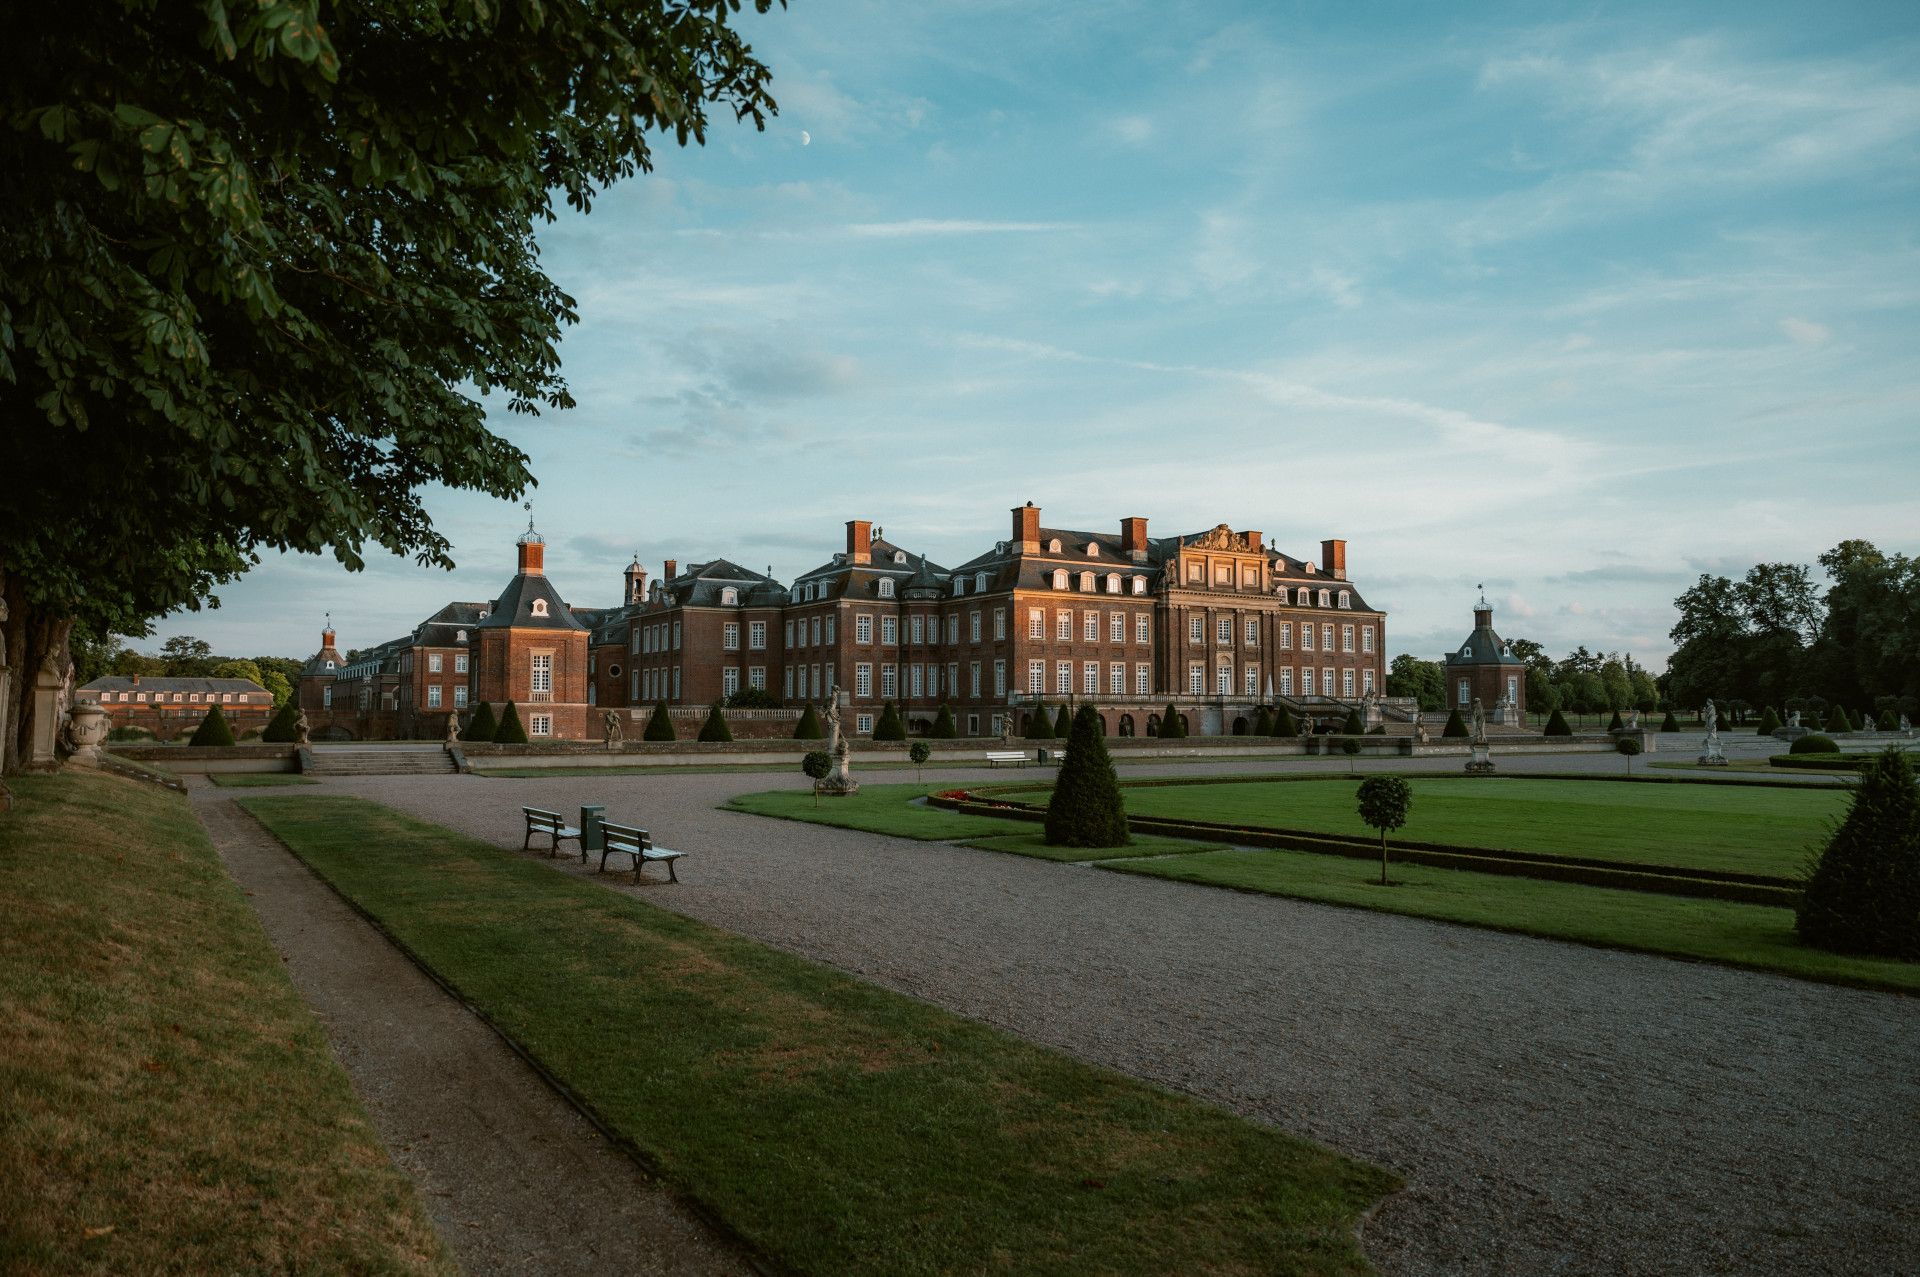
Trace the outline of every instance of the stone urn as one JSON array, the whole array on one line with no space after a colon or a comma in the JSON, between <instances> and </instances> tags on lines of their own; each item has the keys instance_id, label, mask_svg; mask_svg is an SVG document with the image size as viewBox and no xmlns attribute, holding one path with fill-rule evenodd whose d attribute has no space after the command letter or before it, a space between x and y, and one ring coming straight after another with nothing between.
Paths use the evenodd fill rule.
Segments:
<instances>
[{"instance_id":1,"label":"stone urn","mask_svg":"<svg viewBox=\"0 0 1920 1277\"><path fill-rule=\"evenodd\" d=\"M71 708L65 728L65 742L71 761L87 766L99 766L101 759L101 749L111 729L111 717L96 702L80 701Z\"/></svg>"}]
</instances>

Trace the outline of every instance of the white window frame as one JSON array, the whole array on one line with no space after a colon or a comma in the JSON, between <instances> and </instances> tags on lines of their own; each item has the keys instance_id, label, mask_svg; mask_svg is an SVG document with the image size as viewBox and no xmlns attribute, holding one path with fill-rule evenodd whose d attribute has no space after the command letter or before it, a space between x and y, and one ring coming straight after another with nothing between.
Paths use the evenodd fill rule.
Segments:
<instances>
[{"instance_id":1,"label":"white window frame","mask_svg":"<svg viewBox=\"0 0 1920 1277\"><path fill-rule=\"evenodd\" d=\"M530 714L529 719L529 735L533 737L549 737L553 736L552 725L552 716L548 714Z\"/></svg>"}]
</instances>

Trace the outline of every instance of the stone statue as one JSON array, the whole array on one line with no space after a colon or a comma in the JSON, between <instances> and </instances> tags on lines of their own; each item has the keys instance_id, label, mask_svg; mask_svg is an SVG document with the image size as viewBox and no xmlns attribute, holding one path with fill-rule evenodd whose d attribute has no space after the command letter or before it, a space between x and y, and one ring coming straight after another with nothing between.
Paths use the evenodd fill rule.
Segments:
<instances>
[{"instance_id":1,"label":"stone statue","mask_svg":"<svg viewBox=\"0 0 1920 1277\"><path fill-rule=\"evenodd\" d=\"M822 705L822 718L827 729L826 752L832 755L838 755L842 741L841 730L837 695L830 695Z\"/></svg>"},{"instance_id":2,"label":"stone statue","mask_svg":"<svg viewBox=\"0 0 1920 1277\"><path fill-rule=\"evenodd\" d=\"M446 732L444 742L450 745L458 741L459 725L459 717L457 711L449 713L447 717Z\"/></svg>"},{"instance_id":3,"label":"stone statue","mask_svg":"<svg viewBox=\"0 0 1920 1277\"><path fill-rule=\"evenodd\" d=\"M1470 758L1464 769L1468 775L1491 775L1496 767L1490 756L1490 748L1486 731L1486 712L1481 698L1475 697L1471 703L1471 719Z\"/></svg>"},{"instance_id":4,"label":"stone statue","mask_svg":"<svg viewBox=\"0 0 1920 1277\"><path fill-rule=\"evenodd\" d=\"M1872 732L1876 730L1876 722L1873 714L1869 711L1863 711L1861 723L1861 730L1863 733L1868 732Z\"/></svg>"},{"instance_id":5,"label":"stone statue","mask_svg":"<svg viewBox=\"0 0 1920 1277\"><path fill-rule=\"evenodd\" d=\"M1708 734L1711 738L1717 733L1717 712L1713 701L1710 697L1706 702L1703 712L1703 716Z\"/></svg>"},{"instance_id":6,"label":"stone statue","mask_svg":"<svg viewBox=\"0 0 1920 1277\"><path fill-rule=\"evenodd\" d=\"M295 723L296 737L296 744L302 747L311 746L310 725L306 711L303 707L298 713Z\"/></svg>"},{"instance_id":7,"label":"stone statue","mask_svg":"<svg viewBox=\"0 0 1920 1277\"><path fill-rule=\"evenodd\" d=\"M609 746L618 746L623 743L624 731L620 715L616 710L610 709L605 712L604 718L606 733L606 741Z\"/></svg>"},{"instance_id":8,"label":"stone statue","mask_svg":"<svg viewBox=\"0 0 1920 1277\"><path fill-rule=\"evenodd\" d=\"M1697 761L1701 766L1725 766L1729 764L1723 752L1717 730L1717 712L1713 702L1710 698L1706 703L1703 713L1708 731L1703 742L1703 751Z\"/></svg>"},{"instance_id":9,"label":"stone statue","mask_svg":"<svg viewBox=\"0 0 1920 1277\"><path fill-rule=\"evenodd\" d=\"M1011 736L1012 715L1008 713L999 716L999 740L1003 746L1010 742Z\"/></svg>"},{"instance_id":10,"label":"stone statue","mask_svg":"<svg viewBox=\"0 0 1920 1277\"><path fill-rule=\"evenodd\" d=\"M1796 729L1801 727L1801 711L1794 710L1789 712L1787 727Z\"/></svg>"},{"instance_id":11,"label":"stone statue","mask_svg":"<svg viewBox=\"0 0 1920 1277\"><path fill-rule=\"evenodd\" d=\"M1899 723L1899 730L1904 735L1911 735L1912 729L1908 716L1903 714L1900 718Z\"/></svg>"},{"instance_id":12,"label":"stone statue","mask_svg":"<svg viewBox=\"0 0 1920 1277\"><path fill-rule=\"evenodd\" d=\"M1638 732L1641 728L1640 711L1636 708L1631 712L1626 725L1629 730Z\"/></svg>"},{"instance_id":13,"label":"stone statue","mask_svg":"<svg viewBox=\"0 0 1920 1277\"><path fill-rule=\"evenodd\" d=\"M1485 709L1480 699L1476 697L1472 702L1471 712L1472 730L1471 743L1485 745L1487 741Z\"/></svg>"}]
</instances>

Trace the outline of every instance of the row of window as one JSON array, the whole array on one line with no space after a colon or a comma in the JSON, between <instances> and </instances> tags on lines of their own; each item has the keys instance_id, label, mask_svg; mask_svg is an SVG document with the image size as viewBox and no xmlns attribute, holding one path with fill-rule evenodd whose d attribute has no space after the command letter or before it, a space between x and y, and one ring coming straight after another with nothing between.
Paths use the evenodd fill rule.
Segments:
<instances>
[{"instance_id":1,"label":"row of window","mask_svg":"<svg viewBox=\"0 0 1920 1277\"><path fill-rule=\"evenodd\" d=\"M443 673L443 653L429 653L427 657L427 667L429 673ZM468 655L464 653L455 653L452 672L465 674L468 670Z\"/></svg>"},{"instance_id":2,"label":"row of window","mask_svg":"<svg viewBox=\"0 0 1920 1277\"><path fill-rule=\"evenodd\" d=\"M1097 661L1083 661L1080 670L1081 679L1080 690L1083 695L1099 695L1101 691L1101 663ZM1074 662L1061 660L1054 663L1054 695L1071 695L1074 691ZM1047 661L1034 659L1027 663L1027 693L1034 695L1046 694ZM1118 696L1127 694L1127 666L1120 662L1109 662L1106 668L1107 694ZM1133 667L1134 695L1144 696L1152 693L1151 665L1147 663L1135 663Z\"/></svg>"},{"instance_id":3,"label":"row of window","mask_svg":"<svg viewBox=\"0 0 1920 1277\"><path fill-rule=\"evenodd\" d=\"M271 704L271 694L221 693L217 694L192 692L188 693L170 693L159 692L152 694L151 701L156 704L170 703L179 704L218 703L225 704L237 702L243 704ZM145 692L123 692L118 693L117 703L149 703L149 694ZM115 703L115 693L107 692L101 695L101 703Z\"/></svg>"},{"instance_id":4,"label":"row of window","mask_svg":"<svg viewBox=\"0 0 1920 1277\"><path fill-rule=\"evenodd\" d=\"M426 708L431 709L443 708L443 687L438 684L429 684L426 688ZM456 709L465 708L469 702L469 690L466 684L457 684L452 687L451 705Z\"/></svg>"},{"instance_id":5,"label":"row of window","mask_svg":"<svg viewBox=\"0 0 1920 1277\"><path fill-rule=\"evenodd\" d=\"M1231 646L1234 638L1232 617L1220 617L1215 620L1215 641L1218 646ZM1206 638L1205 621L1202 616L1189 616L1188 621L1188 640L1190 644L1203 644ZM1259 646L1259 622L1258 618L1245 618L1243 628L1243 644L1248 647ZM1339 651L1355 652L1356 626L1349 624L1339 626ZM1375 650L1375 631L1372 625L1358 627L1359 651L1370 654ZM1300 650L1316 650L1314 624L1302 623L1299 628ZM1335 651L1335 627L1332 623L1319 626L1320 650ZM1281 622L1279 628L1279 644L1282 649L1294 648L1295 627L1293 622Z\"/></svg>"},{"instance_id":6,"label":"row of window","mask_svg":"<svg viewBox=\"0 0 1920 1277\"><path fill-rule=\"evenodd\" d=\"M682 626L680 621L664 622L634 627L630 632L629 651L634 654L661 652L670 650L679 651L682 645Z\"/></svg>"},{"instance_id":7,"label":"row of window","mask_svg":"<svg viewBox=\"0 0 1920 1277\"><path fill-rule=\"evenodd\" d=\"M1136 575L1126 579L1117 573L1109 573L1103 578L1090 571L1082 571L1076 575L1065 569L1054 569L1049 582L1054 590L1071 589L1076 580L1080 592L1098 592L1104 582L1104 593L1113 594L1128 592L1134 595L1145 595L1148 591L1147 577ZM1123 581L1128 581L1131 585L1123 585Z\"/></svg>"}]
</instances>

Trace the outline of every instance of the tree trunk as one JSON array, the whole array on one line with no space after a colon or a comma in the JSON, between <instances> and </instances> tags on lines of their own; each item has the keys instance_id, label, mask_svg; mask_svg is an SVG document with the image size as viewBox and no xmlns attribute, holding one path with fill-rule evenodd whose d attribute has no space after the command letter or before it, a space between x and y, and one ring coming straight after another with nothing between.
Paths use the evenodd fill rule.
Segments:
<instances>
[{"instance_id":1,"label":"tree trunk","mask_svg":"<svg viewBox=\"0 0 1920 1277\"><path fill-rule=\"evenodd\" d=\"M28 603L24 581L18 573L0 567L0 775L18 774L26 769L36 728L35 684L37 675L44 667L58 670L63 678L71 669L68 641L72 627L72 617L58 616L42 605Z\"/></svg>"},{"instance_id":2,"label":"tree trunk","mask_svg":"<svg viewBox=\"0 0 1920 1277\"><path fill-rule=\"evenodd\" d=\"M1387 831L1383 827L1381 833L1381 854L1382 858L1381 879L1381 885L1388 885L1388 864Z\"/></svg>"}]
</instances>

